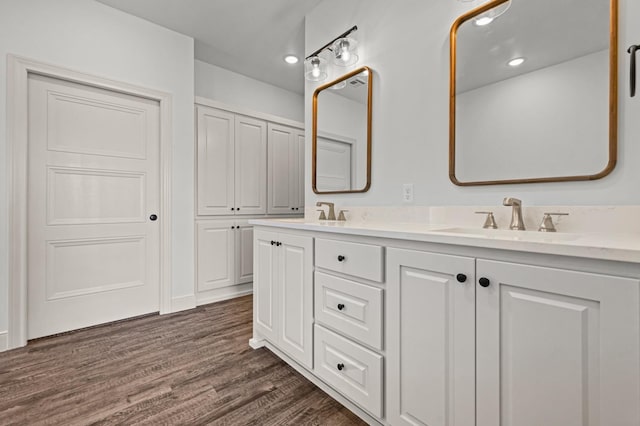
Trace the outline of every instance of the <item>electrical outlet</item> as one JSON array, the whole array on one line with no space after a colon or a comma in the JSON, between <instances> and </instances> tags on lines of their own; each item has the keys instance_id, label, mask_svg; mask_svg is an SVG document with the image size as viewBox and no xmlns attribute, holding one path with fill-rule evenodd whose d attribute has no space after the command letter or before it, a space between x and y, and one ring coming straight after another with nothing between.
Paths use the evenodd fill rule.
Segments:
<instances>
[{"instance_id":1,"label":"electrical outlet","mask_svg":"<svg viewBox=\"0 0 640 426\"><path fill-rule=\"evenodd\" d=\"M413 197L414 189L413 184L403 184L402 191L402 198L405 203L412 203L413 201Z\"/></svg>"}]
</instances>

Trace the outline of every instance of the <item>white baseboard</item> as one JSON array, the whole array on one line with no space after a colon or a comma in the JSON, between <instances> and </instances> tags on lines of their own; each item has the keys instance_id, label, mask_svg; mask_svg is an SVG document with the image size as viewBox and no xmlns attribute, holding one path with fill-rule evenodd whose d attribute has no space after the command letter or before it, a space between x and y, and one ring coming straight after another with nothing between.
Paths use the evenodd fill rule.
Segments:
<instances>
[{"instance_id":1,"label":"white baseboard","mask_svg":"<svg viewBox=\"0 0 640 426\"><path fill-rule=\"evenodd\" d=\"M211 290L206 292L201 292L196 294L196 302L198 306L231 299L251 294L253 293L253 283L247 283L238 285Z\"/></svg>"},{"instance_id":2,"label":"white baseboard","mask_svg":"<svg viewBox=\"0 0 640 426\"><path fill-rule=\"evenodd\" d=\"M258 349L264 347L266 342L265 341L265 340L260 338L260 339L254 337L249 340L249 346L253 349Z\"/></svg>"},{"instance_id":3,"label":"white baseboard","mask_svg":"<svg viewBox=\"0 0 640 426\"><path fill-rule=\"evenodd\" d=\"M172 298L171 303L171 313L192 309L196 307L196 298L194 294L190 295L182 296Z\"/></svg>"},{"instance_id":4,"label":"white baseboard","mask_svg":"<svg viewBox=\"0 0 640 426\"><path fill-rule=\"evenodd\" d=\"M4 331L5 332L0 332L0 352L2 352L8 350L8 332Z\"/></svg>"}]
</instances>

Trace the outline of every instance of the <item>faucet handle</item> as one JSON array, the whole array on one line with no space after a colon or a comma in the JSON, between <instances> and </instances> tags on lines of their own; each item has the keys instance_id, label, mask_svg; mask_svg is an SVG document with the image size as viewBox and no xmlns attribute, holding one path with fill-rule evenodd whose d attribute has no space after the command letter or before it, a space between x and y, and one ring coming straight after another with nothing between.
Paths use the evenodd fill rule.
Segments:
<instances>
[{"instance_id":1,"label":"faucet handle","mask_svg":"<svg viewBox=\"0 0 640 426\"><path fill-rule=\"evenodd\" d=\"M486 214L487 216L483 225L484 230L485 229L498 229L498 227L495 221L495 219L492 211L476 211L475 214Z\"/></svg>"},{"instance_id":2,"label":"faucet handle","mask_svg":"<svg viewBox=\"0 0 640 426\"><path fill-rule=\"evenodd\" d=\"M348 212L348 210L340 210L339 213L337 220L340 221L346 221L346 218L344 214L346 212Z\"/></svg>"},{"instance_id":3,"label":"faucet handle","mask_svg":"<svg viewBox=\"0 0 640 426\"><path fill-rule=\"evenodd\" d=\"M319 220L327 220L327 219L324 209L318 209L317 211L321 212L320 213Z\"/></svg>"},{"instance_id":4,"label":"faucet handle","mask_svg":"<svg viewBox=\"0 0 640 426\"><path fill-rule=\"evenodd\" d=\"M570 214L568 213L562 213L546 212L543 214L543 218L540 225L538 229L539 232L557 232L553 221L552 216L565 216Z\"/></svg>"}]
</instances>

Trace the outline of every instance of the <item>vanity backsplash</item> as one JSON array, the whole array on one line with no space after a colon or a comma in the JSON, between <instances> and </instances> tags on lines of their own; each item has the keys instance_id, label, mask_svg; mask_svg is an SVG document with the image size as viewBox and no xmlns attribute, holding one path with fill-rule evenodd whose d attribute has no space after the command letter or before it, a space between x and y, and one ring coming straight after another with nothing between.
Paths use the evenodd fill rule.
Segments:
<instances>
[{"instance_id":1,"label":"vanity backsplash","mask_svg":"<svg viewBox=\"0 0 640 426\"><path fill-rule=\"evenodd\" d=\"M345 214L348 221L363 222L423 223L464 227L472 227L482 228L486 215L474 213L492 211L499 229L509 229L512 211L511 207L502 206L499 199L495 205L487 206L439 206L435 207L421 206L343 206L336 199L336 210L341 209L346 210ZM604 233L640 233L640 206L528 206L524 198L522 209L526 231L537 231L545 213L568 213L568 216L554 216L554 221L558 232ZM310 220L318 220L318 214L316 205L305 208L305 219Z\"/></svg>"}]
</instances>

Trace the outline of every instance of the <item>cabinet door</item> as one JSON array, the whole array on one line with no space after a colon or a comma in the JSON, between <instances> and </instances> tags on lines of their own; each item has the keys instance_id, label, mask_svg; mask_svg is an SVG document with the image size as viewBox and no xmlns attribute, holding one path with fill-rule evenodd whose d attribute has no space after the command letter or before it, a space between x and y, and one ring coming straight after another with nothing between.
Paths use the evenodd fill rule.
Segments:
<instances>
[{"instance_id":1,"label":"cabinet door","mask_svg":"<svg viewBox=\"0 0 640 426\"><path fill-rule=\"evenodd\" d=\"M234 205L234 136L235 132L234 121L234 115L226 112L202 106L197 106L197 210L199 215L219 215L232 214L231 209Z\"/></svg>"},{"instance_id":2,"label":"cabinet door","mask_svg":"<svg viewBox=\"0 0 640 426\"><path fill-rule=\"evenodd\" d=\"M235 280L236 284L249 283L253 281L253 226L249 225L247 221L236 221L235 259L236 271Z\"/></svg>"},{"instance_id":3,"label":"cabinet door","mask_svg":"<svg viewBox=\"0 0 640 426\"><path fill-rule=\"evenodd\" d=\"M286 234L279 234L278 239L282 246L277 247L279 259L279 310L280 324L279 345L281 349L304 366L312 368L313 351L312 347L313 333L313 244L313 239L309 237Z\"/></svg>"},{"instance_id":4,"label":"cabinet door","mask_svg":"<svg viewBox=\"0 0 640 426\"><path fill-rule=\"evenodd\" d=\"M257 333L274 344L278 345L278 287L277 283L278 277L277 271L278 265L278 248L275 244L278 238L277 233L260 230L256 230L254 235L254 328Z\"/></svg>"},{"instance_id":5,"label":"cabinet door","mask_svg":"<svg viewBox=\"0 0 640 426\"><path fill-rule=\"evenodd\" d=\"M477 286L477 426L513 425L524 426L555 425L572 426L595 425L640 425L639 403L640 334L639 325L639 280L493 261L477 260L477 276L487 287Z\"/></svg>"},{"instance_id":6,"label":"cabinet door","mask_svg":"<svg viewBox=\"0 0 640 426\"><path fill-rule=\"evenodd\" d=\"M232 228L234 221L228 221L210 220L197 222L197 291L201 292L234 285L234 259L235 233Z\"/></svg>"},{"instance_id":7,"label":"cabinet door","mask_svg":"<svg viewBox=\"0 0 640 426\"><path fill-rule=\"evenodd\" d=\"M475 424L474 363L475 306L474 269L474 259L416 251L389 248L387 252L388 275L386 332L387 348L387 420L394 425L429 425L466 426Z\"/></svg>"},{"instance_id":8,"label":"cabinet door","mask_svg":"<svg viewBox=\"0 0 640 426\"><path fill-rule=\"evenodd\" d=\"M304 213L305 199L305 137L304 130L297 130L294 134L294 138L297 149L297 174L294 178L295 182L297 195L295 205L296 209L296 213Z\"/></svg>"},{"instance_id":9,"label":"cabinet door","mask_svg":"<svg viewBox=\"0 0 640 426\"><path fill-rule=\"evenodd\" d=\"M268 214L295 214L300 212L298 204L299 189L298 182L298 142L297 138L298 130L285 126L269 123L268 132Z\"/></svg>"},{"instance_id":10,"label":"cabinet door","mask_svg":"<svg viewBox=\"0 0 640 426\"><path fill-rule=\"evenodd\" d=\"M242 116L236 116L235 123L235 214L266 214L266 200L267 154L266 123L263 121Z\"/></svg>"}]
</instances>

